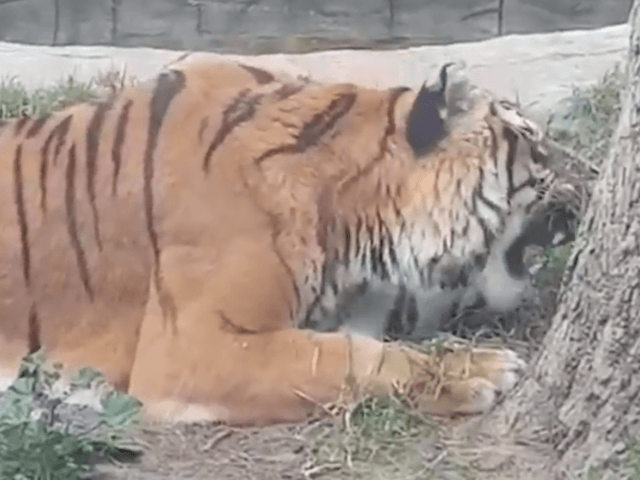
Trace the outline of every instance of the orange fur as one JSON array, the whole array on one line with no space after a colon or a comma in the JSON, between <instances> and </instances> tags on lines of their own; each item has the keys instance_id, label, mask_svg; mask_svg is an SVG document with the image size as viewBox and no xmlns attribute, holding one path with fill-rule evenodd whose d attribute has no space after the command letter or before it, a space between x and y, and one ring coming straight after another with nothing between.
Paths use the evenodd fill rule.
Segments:
<instances>
[{"instance_id":1,"label":"orange fur","mask_svg":"<svg viewBox=\"0 0 640 480\"><path fill-rule=\"evenodd\" d=\"M142 399L149 415L164 419L213 419L236 423L257 423L303 419L323 404L343 400L348 385L351 400L426 383L432 387L419 401L427 413L483 412L493 401L497 392L512 385L519 363L512 351L475 351L469 371L460 369L470 358L451 352L444 360L361 336L307 331L295 328L320 288L320 277L336 224L362 218L392 218L400 208L411 222L422 222L419 212L430 209L438 232L457 202L451 193L453 178L464 177L463 189L472 189L477 181L474 164L483 145L459 147L460 162L437 178L438 161L418 163L404 138L404 122L417 92L406 90L377 91L346 84L321 85L284 78L234 64L183 64L150 83L126 88L104 104L72 106L41 122L28 119L10 123L0 129L0 226L0 366L14 370L24 355L41 346L51 359L63 361L70 369L89 365L104 372L110 381ZM445 377L435 393L443 364Z\"/></svg>"}]
</instances>

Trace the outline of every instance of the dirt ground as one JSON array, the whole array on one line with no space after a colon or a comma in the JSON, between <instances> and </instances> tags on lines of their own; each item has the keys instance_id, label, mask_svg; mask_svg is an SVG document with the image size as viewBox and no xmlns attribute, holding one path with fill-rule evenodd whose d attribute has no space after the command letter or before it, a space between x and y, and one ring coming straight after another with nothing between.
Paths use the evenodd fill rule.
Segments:
<instances>
[{"instance_id":1,"label":"dirt ground","mask_svg":"<svg viewBox=\"0 0 640 480\"><path fill-rule=\"evenodd\" d=\"M341 423L333 419L324 420L302 424L236 429L214 424L159 426L148 426L143 428L139 438L145 445L145 453L136 458L98 465L93 480L176 480L199 479L232 480L265 480L288 479L292 480L364 478L397 479L422 479L427 478L447 480L469 478L459 471L449 458L446 450L437 440L435 435L415 435L412 439L401 439L403 450L419 453L421 466L417 469L402 457L394 466L393 458L385 465L374 459L367 469L362 460L353 467L337 459L333 461L318 461L318 433L322 436L336 438L341 435Z\"/></svg>"},{"instance_id":2,"label":"dirt ground","mask_svg":"<svg viewBox=\"0 0 640 480\"><path fill-rule=\"evenodd\" d=\"M139 439L146 447L144 454L132 460L97 466L95 480L118 480L123 479L138 480L172 480L213 478L221 480L242 479L268 480L275 479L306 479L304 472L311 458L309 441L304 438L304 426L291 426L285 425L252 429L235 429L213 424L198 425L148 426L142 429Z\"/></svg>"}]
</instances>

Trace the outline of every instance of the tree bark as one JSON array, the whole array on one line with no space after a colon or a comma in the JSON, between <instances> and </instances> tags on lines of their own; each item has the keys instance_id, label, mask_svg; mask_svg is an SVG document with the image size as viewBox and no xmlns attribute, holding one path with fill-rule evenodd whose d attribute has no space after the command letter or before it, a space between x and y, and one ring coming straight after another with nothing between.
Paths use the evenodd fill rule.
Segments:
<instances>
[{"instance_id":1,"label":"tree bark","mask_svg":"<svg viewBox=\"0 0 640 480\"><path fill-rule=\"evenodd\" d=\"M532 373L513 394L508 397L498 412L511 428L528 431L530 443L533 438L540 444L552 445L545 454L547 478L565 479L576 478L590 467L598 469L607 478L628 478L618 476L631 440L640 440L640 0L635 0L630 13L631 30L627 69L627 86L623 97L622 112L610 155L596 184L566 271L557 311L539 354L532 365Z\"/></svg>"}]
</instances>

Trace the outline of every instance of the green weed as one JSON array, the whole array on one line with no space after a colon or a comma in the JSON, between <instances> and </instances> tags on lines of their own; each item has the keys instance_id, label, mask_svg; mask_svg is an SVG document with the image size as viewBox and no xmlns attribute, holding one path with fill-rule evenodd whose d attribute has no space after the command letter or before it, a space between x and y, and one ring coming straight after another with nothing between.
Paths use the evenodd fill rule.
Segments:
<instances>
[{"instance_id":1,"label":"green weed","mask_svg":"<svg viewBox=\"0 0 640 480\"><path fill-rule=\"evenodd\" d=\"M36 89L30 92L21 82L14 78L0 80L0 120L4 120L26 116L37 118L48 115L57 110L80 102L92 100L97 98L96 88L93 82L85 83L75 81L70 75L67 80L63 81L52 87Z\"/></svg>"},{"instance_id":2,"label":"green weed","mask_svg":"<svg viewBox=\"0 0 640 480\"><path fill-rule=\"evenodd\" d=\"M433 472L432 467L442 459L443 450L436 446L437 428L433 422L414 411L400 399L394 396L383 398L373 398L362 401L342 417L342 424L319 424L308 434L314 443L313 453L315 469L334 472L326 478L378 479L425 479L432 478Z\"/></svg>"},{"instance_id":3,"label":"green weed","mask_svg":"<svg viewBox=\"0 0 640 480\"><path fill-rule=\"evenodd\" d=\"M74 480L84 478L96 462L106 460L115 456L123 449L137 451L130 439L132 431L138 423L141 404L133 397L113 391L103 399L103 410L80 421L78 413L60 415L62 403L73 391L87 386L86 379L91 377L90 384L104 381L100 375L87 369L82 371L74 378L71 391L63 393L56 393L56 384L60 379L60 368L47 366L43 354L37 353L24 359L18 377L0 398L0 478L4 480Z\"/></svg>"}]
</instances>

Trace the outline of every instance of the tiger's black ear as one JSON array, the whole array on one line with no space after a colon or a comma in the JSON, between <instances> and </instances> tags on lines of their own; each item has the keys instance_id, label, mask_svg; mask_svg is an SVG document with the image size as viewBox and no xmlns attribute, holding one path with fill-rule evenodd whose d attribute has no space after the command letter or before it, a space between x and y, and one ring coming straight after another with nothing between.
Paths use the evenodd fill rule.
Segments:
<instances>
[{"instance_id":1,"label":"tiger's black ear","mask_svg":"<svg viewBox=\"0 0 640 480\"><path fill-rule=\"evenodd\" d=\"M408 115L406 129L407 140L417 157L425 155L445 133L445 124L447 109L445 93L447 86L447 68L455 64L450 62L443 65L440 70L438 80L434 85L423 84Z\"/></svg>"}]
</instances>

